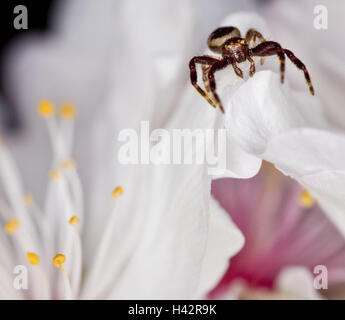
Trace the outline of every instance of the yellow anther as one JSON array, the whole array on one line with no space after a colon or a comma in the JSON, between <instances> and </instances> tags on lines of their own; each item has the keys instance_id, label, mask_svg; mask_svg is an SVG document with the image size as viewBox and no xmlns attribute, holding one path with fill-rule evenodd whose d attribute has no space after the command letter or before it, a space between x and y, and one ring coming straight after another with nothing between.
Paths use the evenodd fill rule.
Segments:
<instances>
[{"instance_id":1,"label":"yellow anther","mask_svg":"<svg viewBox=\"0 0 345 320\"><path fill-rule=\"evenodd\" d=\"M45 101L41 101L38 106L38 113L44 117L48 117L52 115L54 112L54 107L52 103L50 101L44 100Z\"/></svg>"},{"instance_id":2,"label":"yellow anther","mask_svg":"<svg viewBox=\"0 0 345 320\"><path fill-rule=\"evenodd\" d=\"M299 198L299 204L304 208L310 208L314 205L315 201L315 200L312 196L307 190L303 190L300 195Z\"/></svg>"},{"instance_id":3,"label":"yellow anther","mask_svg":"<svg viewBox=\"0 0 345 320\"><path fill-rule=\"evenodd\" d=\"M119 186L115 188L112 194L112 198L114 199L123 194L124 191L122 187L120 186Z\"/></svg>"},{"instance_id":4,"label":"yellow anther","mask_svg":"<svg viewBox=\"0 0 345 320\"><path fill-rule=\"evenodd\" d=\"M20 224L19 220L17 219L13 219L9 221L8 221L5 226L5 232L8 234L12 234L19 228Z\"/></svg>"},{"instance_id":5,"label":"yellow anther","mask_svg":"<svg viewBox=\"0 0 345 320\"><path fill-rule=\"evenodd\" d=\"M27 206L31 206L33 202L33 200L32 195L27 193L27 194L24 195L24 202Z\"/></svg>"},{"instance_id":6,"label":"yellow anther","mask_svg":"<svg viewBox=\"0 0 345 320\"><path fill-rule=\"evenodd\" d=\"M65 169L75 168L76 165L74 161L72 160L67 160L61 163L61 167Z\"/></svg>"},{"instance_id":7,"label":"yellow anther","mask_svg":"<svg viewBox=\"0 0 345 320\"><path fill-rule=\"evenodd\" d=\"M75 117L76 113L75 107L70 103L66 103L62 105L60 109L60 117L64 119L73 119Z\"/></svg>"},{"instance_id":8,"label":"yellow anther","mask_svg":"<svg viewBox=\"0 0 345 320\"><path fill-rule=\"evenodd\" d=\"M27 252L26 255L27 259L31 265L38 265L40 261L39 257L36 253L32 252Z\"/></svg>"},{"instance_id":9,"label":"yellow anther","mask_svg":"<svg viewBox=\"0 0 345 320\"><path fill-rule=\"evenodd\" d=\"M79 223L79 220L77 216L74 216L70 218L69 223L71 225L75 225Z\"/></svg>"},{"instance_id":10,"label":"yellow anther","mask_svg":"<svg viewBox=\"0 0 345 320\"><path fill-rule=\"evenodd\" d=\"M50 176L51 180L57 180L59 177L60 176L58 170L54 170L54 169L50 171Z\"/></svg>"},{"instance_id":11,"label":"yellow anther","mask_svg":"<svg viewBox=\"0 0 345 320\"><path fill-rule=\"evenodd\" d=\"M53 264L54 262L55 267L60 268L62 268L63 264L64 263L66 259L64 255L62 254L56 254L53 259Z\"/></svg>"}]
</instances>

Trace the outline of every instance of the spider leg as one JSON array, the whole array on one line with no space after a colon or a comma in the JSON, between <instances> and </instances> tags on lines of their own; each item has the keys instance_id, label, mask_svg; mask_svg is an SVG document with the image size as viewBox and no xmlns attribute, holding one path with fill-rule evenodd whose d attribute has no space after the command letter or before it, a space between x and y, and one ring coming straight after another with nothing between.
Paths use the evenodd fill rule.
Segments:
<instances>
[{"instance_id":1,"label":"spider leg","mask_svg":"<svg viewBox=\"0 0 345 320\"><path fill-rule=\"evenodd\" d=\"M243 74L242 70L238 67L235 61L233 61L232 64L234 70L237 75L238 76L242 78L243 78Z\"/></svg>"},{"instance_id":2,"label":"spider leg","mask_svg":"<svg viewBox=\"0 0 345 320\"><path fill-rule=\"evenodd\" d=\"M250 76L252 77L255 73L255 63L253 59L249 56L248 55L247 59L250 63L251 64L250 69Z\"/></svg>"},{"instance_id":3,"label":"spider leg","mask_svg":"<svg viewBox=\"0 0 345 320\"><path fill-rule=\"evenodd\" d=\"M280 63L281 81L282 84L284 82L285 64L285 57L284 52L282 48L279 43L271 41L266 41L249 50L249 55L252 56L266 56L277 55L279 59Z\"/></svg>"},{"instance_id":4,"label":"spider leg","mask_svg":"<svg viewBox=\"0 0 345 320\"><path fill-rule=\"evenodd\" d=\"M202 77L204 84L206 92L208 92L209 94L210 90L209 81L207 77L208 71L210 70L210 66L202 65L202 73L203 71Z\"/></svg>"},{"instance_id":5,"label":"spider leg","mask_svg":"<svg viewBox=\"0 0 345 320\"><path fill-rule=\"evenodd\" d=\"M311 79L308 72L306 67L305 66L290 50L284 49L283 50L284 52L288 57L291 60L292 64L293 62L297 68L301 69L304 73L307 84L308 84L311 95L314 95L314 89L311 82Z\"/></svg>"},{"instance_id":6,"label":"spider leg","mask_svg":"<svg viewBox=\"0 0 345 320\"><path fill-rule=\"evenodd\" d=\"M214 74L217 71L222 69L226 67L229 63L227 60L220 60L212 65L209 71L208 76L211 92L212 90L213 95L217 102L221 111L224 113L224 108L220 99L216 91L216 84Z\"/></svg>"},{"instance_id":7,"label":"spider leg","mask_svg":"<svg viewBox=\"0 0 345 320\"><path fill-rule=\"evenodd\" d=\"M262 43L266 41L266 40L262 35L261 33L254 29L249 29L246 34L245 40L249 46L251 41L252 41L255 46L256 38L258 38L260 43ZM261 57L260 60L261 65L263 65L264 61L264 57Z\"/></svg>"},{"instance_id":8,"label":"spider leg","mask_svg":"<svg viewBox=\"0 0 345 320\"><path fill-rule=\"evenodd\" d=\"M220 60L211 57L205 56L196 56L191 59L189 64L190 72L190 76L191 82L192 84L201 95L208 101L211 106L216 107L216 102L210 97L208 93L203 90L197 83L197 78L196 63L209 65L213 65L215 63L219 62Z\"/></svg>"}]
</instances>

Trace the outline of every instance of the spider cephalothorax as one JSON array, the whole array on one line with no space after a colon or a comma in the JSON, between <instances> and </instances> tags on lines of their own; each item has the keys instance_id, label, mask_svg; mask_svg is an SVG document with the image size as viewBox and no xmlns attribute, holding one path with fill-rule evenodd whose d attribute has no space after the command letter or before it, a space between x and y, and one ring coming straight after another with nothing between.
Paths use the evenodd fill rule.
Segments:
<instances>
[{"instance_id":1,"label":"spider cephalothorax","mask_svg":"<svg viewBox=\"0 0 345 320\"><path fill-rule=\"evenodd\" d=\"M265 56L277 55L280 62L281 82L284 83L285 59L285 53L295 66L303 71L311 94L314 95L314 91L309 74L304 64L289 50L282 48L279 43L271 41L266 41L262 35L257 31L253 29L248 30L245 38L241 38L240 31L235 27L220 27L210 34L208 41L208 46L212 51L221 55L221 59L205 55L193 57L189 63L191 82L200 94L214 107L218 104L222 112L225 112L216 90L216 85L214 76L215 72L222 69L231 64L237 76L243 78L243 71L236 65L247 60L251 63L249 73L252 77L255 72L255 64L252 56L261 56L261 65ZM203 80L205 88L204 91L197 83L197 79L196 62L202 65ZM260 43L255 45L257 38Z\"/></svg>"}]
</instances>

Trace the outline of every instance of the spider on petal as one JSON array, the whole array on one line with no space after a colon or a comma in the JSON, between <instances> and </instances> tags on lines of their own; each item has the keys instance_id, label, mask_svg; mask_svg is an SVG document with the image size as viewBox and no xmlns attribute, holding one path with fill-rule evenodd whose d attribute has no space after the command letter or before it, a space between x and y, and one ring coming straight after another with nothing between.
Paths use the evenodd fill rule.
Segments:
<instances>
[{"instance_id":1,"label":"spider on petal","mask_svg":"<svg viewBox=\"0 0 345 320\"><path fill-rule=\"evenodd\" d=\"M230 26L231 27L221 27L212 32L208 39L208 47L214 52L221 55L221 58L217 58L206 55L193 57L189 63L191 83L202 96L214 107L219 106L220 110L224 113L224 109L216 90L216 84L214 75L216 71L223 69L231 64L237 76L243 78L243 71L236 65L247 60L251 63L249 73L252 78L255 72L255 63L252 57L257 56L261 57L261 64L263 64L263 56L277 55L280 61L281 83L284 83L285 61L285 53L294 65L303 71L311 94L314 95L314 91L309 74L305 66L290 50L282 48L279 43L272 41L266 41L260 32L253 29L249 29L246 34L245 38L241 38L241 34L238 28ZM196 65L198 62L202 67L203 79L205 91L197 84L197 76ZM257 38L260 43L256 46L250 47L251 42L255 43Z\"/></svg>"}]
</instances>

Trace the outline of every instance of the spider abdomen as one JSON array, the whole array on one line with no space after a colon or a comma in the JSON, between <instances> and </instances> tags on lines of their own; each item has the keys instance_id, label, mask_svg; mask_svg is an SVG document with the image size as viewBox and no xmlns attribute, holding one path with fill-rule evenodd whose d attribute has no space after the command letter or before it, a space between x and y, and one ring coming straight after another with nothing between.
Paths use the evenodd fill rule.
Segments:
<instances>
[{"instance_id":1,"label":"spider abdomen","mask_svg":"<svg viewBox=\"0 0 345 320\"><path fill-rule=\"evenodd\" d=\"M221 27L212 32L208 39L208 45L211 50L217 53L221 53L222 49L223 46L225 42L232 38L237 38L241 37L241 35L239 29L235 27L229 26L231 27Z\"/></svg>"}]
</instances>

